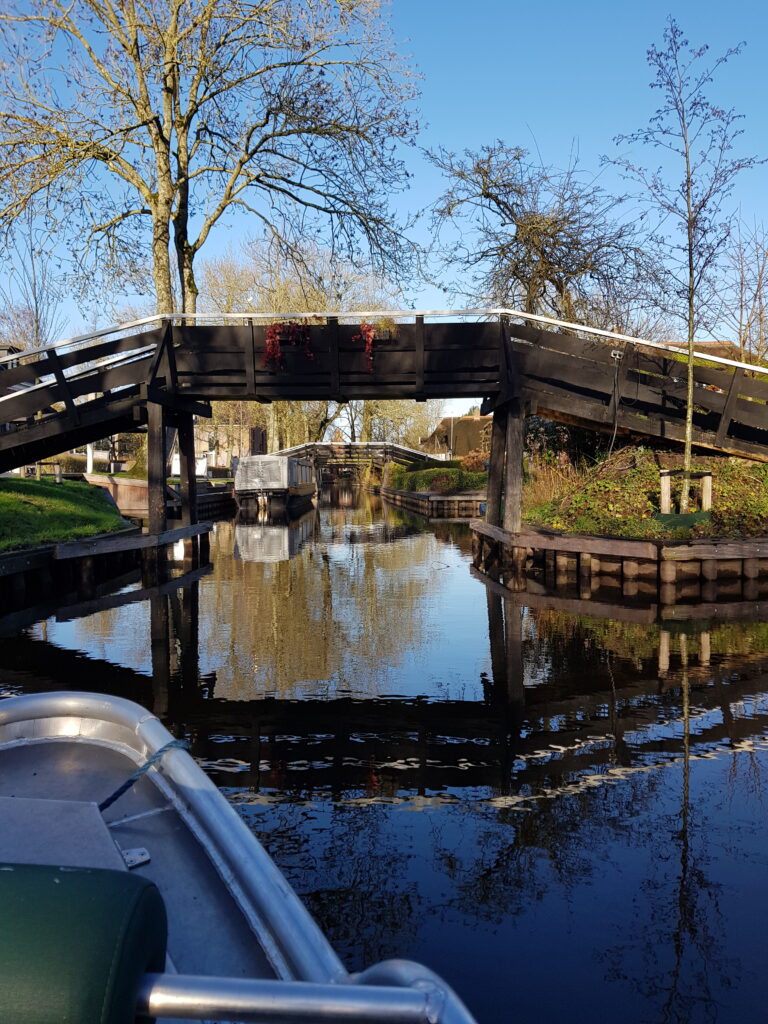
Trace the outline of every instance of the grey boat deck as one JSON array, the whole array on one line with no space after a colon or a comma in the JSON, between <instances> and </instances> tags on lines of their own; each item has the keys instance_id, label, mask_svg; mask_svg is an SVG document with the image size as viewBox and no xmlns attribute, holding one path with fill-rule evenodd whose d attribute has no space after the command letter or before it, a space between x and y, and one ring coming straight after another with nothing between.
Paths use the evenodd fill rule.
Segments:
<instances>
[{"instance_id":1,"label":"grey boat deck","mask_svg":"<svg viewBox=\"0 0 768 1024\"><path fill-rule=\"evenodd\" d=\"M289 1020L299 1024L352 1021L362 1024L474 1024L473 1018L447 984L422 965L400 960L385 961L351 977L316 924L264 849L196 763L153 715L132 702L105 695L58 692L0 699L0 866L48 864L57 872L71 867L128 869L126 860L136 865L133 870L154 882L163 898L169 920L165 973L144 973L134 999L138 1015L169 1020L241 1021L268 1024ZM137 772L135 784L101 812L100 806Z\"/></svg>"},{"instance_id":2,"label":"grey boat deck","mask_svg":"<svg viewBox=\"0 0 768 1024\"><path fill-rule=\"evenodd\" d=\"M164 896L169 922L168 953L174 970L184 974L219 974L232 977L276 977L262 949L220 877L186 824L147 774L103 813L111 835L121 851L144 846L152 857L149 863L132 870L153 880ZM136 768L131 758L100 744L58 738L52 741L0 748L0 797L30 798L49 801L100 802L117 789ZM6 826L0 837L0 860L13 860L14 837ZM45 862L59 864L59 856L55 846L44 850ZM112 863L88 865L114 867Z\"/></svg>"}]
</instances>

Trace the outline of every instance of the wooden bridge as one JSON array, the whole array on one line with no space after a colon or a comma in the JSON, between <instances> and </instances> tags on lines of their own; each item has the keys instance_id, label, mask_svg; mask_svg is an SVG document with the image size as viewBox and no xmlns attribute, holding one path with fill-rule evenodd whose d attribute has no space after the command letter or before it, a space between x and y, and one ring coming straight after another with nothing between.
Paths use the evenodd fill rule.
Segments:
<instances>
[{"instance_id":1,"label":"wooden bridge","mask_svg":"<svg viewBox=\"0 0 768 1024\"><path fill-rule=\"evenodd\" d=\"M494 412L488 518L499 523L502 491L512 515L521 477L522 425L526 413L618 434L680 442L684 434L686 362L678 351L646 341L508 310L477 310L448 313L379 312L281 316L282 330L271 324L277 316L158 316L0 359L0 473L119 432L149 430L150 530L164 529L166 426L179 429L184 520L195 522L192 416L210 414L210 401L320 399L410 398L416 400L485 396L484 410ZM693 443L703 448L768 462L768 370L708 355L697 355ZM372 323L379 323L370 353L365 348ZM505 515L504 527L515 530L518 526Z\"/></svg>"},{"instance_id":2,"label":"wooden bridge","mask_svg":"<svg viewBox=\"0 0 768 1024\"><path fill-rule=\"evenodd\" d=\"M281 450L273 454L310 459L317 466L354 467L372 463L381 466L391 462L403 465L411 465L421 462L428 462L438 467L443 462L422 451L398 444L386 442L309 442Z\"/></svg>"}]
</instances>

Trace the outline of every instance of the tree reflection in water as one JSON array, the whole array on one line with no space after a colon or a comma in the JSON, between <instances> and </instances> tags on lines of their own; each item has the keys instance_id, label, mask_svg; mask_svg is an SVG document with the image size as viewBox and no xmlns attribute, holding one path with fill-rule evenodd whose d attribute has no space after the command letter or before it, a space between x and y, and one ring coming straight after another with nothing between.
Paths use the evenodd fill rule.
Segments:
<instances>
[{"instance_id":1,"label":"tree reflection in water","mask_svg":"<svg viewBox=\"0 0 768 1024\"><path fill-rule=\"evenodd\" d=\"M470 578L468 531L452 523L434 526L368 501L361 507L321 508L309 538L290 560L259 562L250 543L234 561L235 525L217 524L212 574L184 588L70 622L51 621L4 641L0 680L6 691L81 686L138 698L166 717L174 731L190 735L196 755L303 894L351 969L393 955L419 958L451 978L482 1021L507 1020L725 1021L760 1018L762 954L754 935L768 911L762 775L768 726L768 626L763 622L641 623L571 615L554 608L526 608L524 594L500 593Z\"/></svg>"}]
</instances>

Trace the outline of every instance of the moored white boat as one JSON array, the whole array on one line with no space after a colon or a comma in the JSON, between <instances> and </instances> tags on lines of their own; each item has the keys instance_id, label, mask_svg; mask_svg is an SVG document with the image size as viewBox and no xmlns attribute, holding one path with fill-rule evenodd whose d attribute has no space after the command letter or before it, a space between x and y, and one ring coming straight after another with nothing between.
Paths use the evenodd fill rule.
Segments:
<instances>
[{"instance_id":1,"label":"moored white boat","mask_svg":"<svg viewBox=\"0 0 768 1024\"><path fill-rule=\"evenodd\" d=\"M238 462L234 482L234 495L239 508L243 513L250 513L260 506L265 506L272 515L284 512L297 513L310 507L316 490L316 478L314 466L309 460L278 455L243 456Z\"/></svg>"},{"instance_id":2,"label":"moored white boat","mask_svg":"<svg viewBox=\"0 0 768 1024\"><path fill-rule=\"evenodd\" d=\"M6 698L0 702L0 1017L18 1024L133 1020L136 1015L178 1020L293 1022L345 1021L408 1024L472 1024L473 1018L453 991L427 968L405 961L388 961L355 975L348 974L321 931L261 845L195 762L154 716L131 701L104 695L58 692Z\"/></svg>"}]
</instances>

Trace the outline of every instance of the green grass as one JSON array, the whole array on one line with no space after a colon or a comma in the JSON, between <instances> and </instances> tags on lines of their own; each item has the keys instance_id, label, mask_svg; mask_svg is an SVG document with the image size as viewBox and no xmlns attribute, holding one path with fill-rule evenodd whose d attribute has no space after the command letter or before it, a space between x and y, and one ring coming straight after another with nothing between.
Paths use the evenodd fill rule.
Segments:
<instances>
[{"instance_id":1,"label":"green grass","mask_svg":"<svg viewBox=\"0 0 768 1024\"><path fill-rule=\"evenodd\" d=\"M126 524L116 507L112 505L101 490L80 482L64 481L60 484L46 480L40 481L5 477L0 479L0 552L80 538L123 528Z\"/></svg>"}]
</instances>

